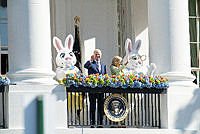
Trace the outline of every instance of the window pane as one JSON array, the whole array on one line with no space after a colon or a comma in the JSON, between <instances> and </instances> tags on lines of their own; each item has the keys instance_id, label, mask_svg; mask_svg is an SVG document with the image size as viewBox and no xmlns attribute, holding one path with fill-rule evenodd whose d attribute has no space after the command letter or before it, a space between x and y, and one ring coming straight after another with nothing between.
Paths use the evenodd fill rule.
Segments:
<instances>
[{"instance_id":1,"label":"window pane","mask_svg":"<svg viewBox=\"0 0 200 134\"><path fill-rule=\"evenodd\" d=\"M195 36L197 36L196 23L196 19L195 18L191 18L190 20L189 18L190 24L189 23L190 27L189 25L190 35L190 42L196 42L197 41L197 37Z\"/></svg>"},{"instance_id":2,"label":"window pane","mask_svg":"<svg viewBox=\"0 0 200 134\"><path fill-rule=\"evenodd\" d=\"M8 32L7 25L9 24L5 23L1 23L0 21L0 46L8 46Z\"/></svg>"},{"instance_id":3,"label":"window pane","mask_svg":"<svg viewBox=\"0 0 200 134\"><path fill-rule=\"evenodd\" d=\"M4 7L0 6L0 17L2 18L6 18L7 16L7 8L2 8Z\"/></svg>"},{"instance_id":4,"label":"window pane","mask_svg":"<svg viewBox=\"0 0 200 134\"><path fill-rule=\"evenodd\" d=\"M189 0L189 16L196 16L196 11L195 0Z\"/></svg>"},{"instance_id":5,"label":"window pane","mask_svg":"<svg viewBox=\"0 0 200 134\"><path fill-rule=\"evenodd\" d=\"M191 43L190 46L191 62L191 66L194 67L198 67L198 63L197 50L197 44L195 44Z\"/></svg>"},{"instance_id":6,"label":"window pane","mask_svg":"<svg viewBox=\"0 0 200 134\"><path fill-rule=\"evenodd\" d=\"M197 36L198 39L196 40L200 42L200 18L198 18L196 22L198 25L197 30L197 34L198 38Z\"/></svg>"},{"instance_id":7,"label":"window pane","mask_svg":"<svg viewBox=\"0 0 200 134\"><path fill-rule=\"evenodd\" d=\"M198 6L198 16L200 16L200 0L197 0Z\"/></svg>"},{"instance_id":8,"label":"window pane","mask_svg":"<svg viewBox=\"0 0 200 134\"><path fill-rule=\"evenodd\" d=\"M198 78L196 78L198 81L197 85L198 84L200 83L200 72L198 70L198 74L197 72L198 76ZM199 84L199 86L200 86L200 85Z\"/></svg>"},{"instance_id":9,"label":"window pane","mask_svg":"<svg viewBox=\"0 0 200 134\"><path fill-rule=\"evenodd\" d=\"M196 78L193 82L193 83L197 84L197 72L196 71L192 71L192 73Z\"/></svg>"}]
</instances>

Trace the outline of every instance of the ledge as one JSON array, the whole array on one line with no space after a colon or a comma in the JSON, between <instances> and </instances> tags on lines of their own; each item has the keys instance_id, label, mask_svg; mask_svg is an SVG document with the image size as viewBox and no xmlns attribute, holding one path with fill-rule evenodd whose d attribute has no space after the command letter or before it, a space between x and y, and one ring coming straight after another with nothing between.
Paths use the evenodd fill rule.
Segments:
<instances>
[{"instance_id":1,"label":"ledge","mask_svg":"<svg viewBox=\"0 0 200 134\"><path fill-rule=\"evenodd\" d=\"M135 88L129 88L131 87L125 88L120 88L104 87L95 87L95 88L80 86L78 87L72 86L68 87L66 87L66 91L69 92L82 92L97 93L150 93L161 94L165 94L167 93L167 89L165 88L160 89L152 88L141 88L143 89Z\"/></svg>"}]
</instances>

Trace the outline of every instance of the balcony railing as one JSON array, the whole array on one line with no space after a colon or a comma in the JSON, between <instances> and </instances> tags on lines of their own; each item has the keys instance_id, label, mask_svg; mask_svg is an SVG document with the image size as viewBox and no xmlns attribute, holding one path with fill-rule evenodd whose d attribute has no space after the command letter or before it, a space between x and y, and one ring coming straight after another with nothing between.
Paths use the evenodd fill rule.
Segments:
<instances>
[{"instance_id":1,"label":"balcony railing","mask_svg":"<svg viewBox=\"0 0 200 134\"><path fill-rule=\"evenodd\" d=\"M4 85L0 85L0 128L5 128L5 86Z\"/></svg>"},{"instance_id":2,"label":"balcony railing","mask_svg":"<svg viewBox=\"0 0 200 134\"><path fill-rule=\"evenodd\" d=\"M94 127L115 128L122 128L120 127L129 128L160 128L161 126L161 121L160 102L161 94L165 94L166 93L166 89L154 89L142 88L144 89L128 88L125 89L121 88L116 88L106 87L98 88L100 87L92 88L80 86L77 88L73 86L70 87L66 87L67 99L67 121L68 127ZM114 122L110 120L109 119L104 113L103 115L103 121L101 122L99 121L98 110L98 100L96 100L95 105L96 109L97 109L95 113L95 123L92 123L91 119L91 113L89 97L90 94L102 95L104 101L108 96L109 96L113 94L120 94L125 98L126 98L129 109L129 111L127 117L122 121L118 122Z\"/></svg>"}]
</instances>

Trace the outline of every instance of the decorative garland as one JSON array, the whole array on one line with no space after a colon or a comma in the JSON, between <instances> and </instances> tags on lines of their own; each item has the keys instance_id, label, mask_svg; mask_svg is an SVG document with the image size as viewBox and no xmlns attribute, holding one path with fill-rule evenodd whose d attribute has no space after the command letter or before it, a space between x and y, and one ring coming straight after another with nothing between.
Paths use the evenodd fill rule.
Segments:
<instances>
[{"instance_id":1,"label":"decorative garland","mask_svg":"<svg viewBox=\"0 0 200 134\"><path fill-rule=\"evenodd\" d=\"M5 76L7 75L0 75L0 85L9 85L10 83L10 81L8 77Z\"/></svg>"},{"instance_id":2,"label":"decorative garland","mask_svg":"<svg viewBox=\"0 0 200 134\"><path fill-rule=\"evenodd\" d=\"M107 74L103 75L95 74L87 76L86 76L82 74L78 74L74 73L75 74L68 74L67 73L66 78L63 79L63 84L67 86L68 87L73 86L77 87L81 86L94 88L97 87L106 87L108 86L114 88L128 88L126 87L135 88L141 88L139 89L146 88L153 88L160 89L167 88L169 87L168 80L167 78L163 78L163 77L159 75L157 76L148 76L141 73L137 74L125 75L124 74L120 75L109 75Z\"/></svg>"}]
</instances>

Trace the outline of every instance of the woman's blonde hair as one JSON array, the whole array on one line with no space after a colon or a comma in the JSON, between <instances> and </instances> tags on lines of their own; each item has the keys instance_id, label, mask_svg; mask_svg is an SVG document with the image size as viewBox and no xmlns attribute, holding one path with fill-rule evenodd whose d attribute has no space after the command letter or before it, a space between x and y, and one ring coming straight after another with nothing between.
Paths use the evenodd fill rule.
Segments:
<instances>
[{"instance_id":1,"label":"woman's blonde hair","mask_svg":"<svg viewBox=\"0 0 200 134\"><path fill-rule=\"evenodd\" d=\"M122 58L119 56L114 56L112 60L112 64L113 66L117 66L118 63L122 61Z\"/></svg>"}]
</instances>

